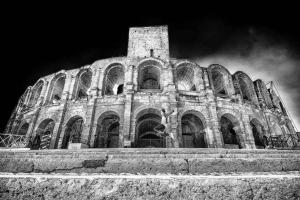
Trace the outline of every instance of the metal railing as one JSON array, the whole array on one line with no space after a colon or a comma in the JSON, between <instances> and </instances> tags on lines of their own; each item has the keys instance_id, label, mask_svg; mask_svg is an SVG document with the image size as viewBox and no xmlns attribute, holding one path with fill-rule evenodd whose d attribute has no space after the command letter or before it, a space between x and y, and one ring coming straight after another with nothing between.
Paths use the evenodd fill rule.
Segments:
<instances>
[{"instance_id":1,"label":"metal railing","mask_svg":"<svg viewBox=\"0 0 300 200\"><path fill-rule=\"evenodd\" d=\"M145 147L143 148L154 147L158 148L161 147L165 147L165 143L164 139L139 139L138 146L139 147Z\"/></svg>"},{"instance_id":2,"label":"metal railing","mask_svg":"<svg viewBox=\"0 0 300 200\"><path fill-rule=\"evenodd\" d=\"M26 135L22 135L6 134L0 134L0 147L11 148L25 148L27 146L28 142L28 137L27 139Z\"/></svg>"},{"instance_id":3,"label":"metal railing","mask_svg":"<svg viewBox=\"0 0 300 200\"><path fill-rule=\"evenodd\" d=\"M268 139L269 146L273 147L274 148L292 148L299 147L299 139L297 134L285 134L287 135L274 136L270 136Z\"/></svg>"}]
</instances>

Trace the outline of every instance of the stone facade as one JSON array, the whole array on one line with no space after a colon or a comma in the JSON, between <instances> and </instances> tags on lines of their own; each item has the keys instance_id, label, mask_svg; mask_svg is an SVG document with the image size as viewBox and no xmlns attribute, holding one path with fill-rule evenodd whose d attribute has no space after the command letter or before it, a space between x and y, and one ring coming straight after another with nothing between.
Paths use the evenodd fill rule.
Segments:
<instances>
[{"instance_id":1,"label":"stone facade","mask_svg":"<svg viewBox=\"0 0 300 200\"><path fill-rule=\"evenodd\" d=\"M158 27L131 28L129 32L128 53L127 57L117 57L99 60L90 65L68 71L64 70L41 78L22 95L15 112L8 124L7 132L32 136L39 133L44 137L49 138L47 148L67 148L70 141L84 144L91 148L122 147L162 147L259 148L262 144L262 136L295 134L295 130L280 99L272 89L268 89L262 80L252 81L248 75L241 71L231 74L224 66L213 64L205 68L190 60L170 58L169 51L168 30L166 26ZM174 136L161 138L154 134L153 128L159 124L161 119L161 108L165 108L167 112L174 111L169 118L170 122L167 128Z\"/></svg>"}]
</instances>

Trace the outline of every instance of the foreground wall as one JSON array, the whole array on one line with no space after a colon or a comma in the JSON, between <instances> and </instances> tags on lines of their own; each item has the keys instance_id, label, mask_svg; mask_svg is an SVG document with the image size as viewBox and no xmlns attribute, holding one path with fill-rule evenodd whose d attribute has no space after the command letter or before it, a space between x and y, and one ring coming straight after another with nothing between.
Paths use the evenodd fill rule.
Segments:
<instances>
[{"instance_id":1,"label":"foreground wall","mask_svg":"<svg viewBox=\"0 0 300 200\"><path fill-rule=\"evenodd\" d=\"M22 172L30 173L34 172L43 173L67 173L71 172L86 173L147 173L156 174L160 173L183 174L224 173L233 172L237 173L242 172L277 172L300 171L300 155L299 151L295 151L285 150L281 151L277 150L240 150L208 149L135 149L125 148L127 149L92 149L70 150L55 150L33 151L1 151L0 160L0 172L11 172L15 173Z\"/></svg>"},{"instance_id":2,"label":"foreground wall","mask_svg":"<svg viewBox=\"0 0 300 200\"><path fill-rule=\"evenodd\" d=\"M300 198L300 178L299 174L286 174L260 175L250 174L246 175L192 176L181 176L163 175L159 176L143 175L118 175L114 176L96 175L91 176L87 175L78 176L70 174L54 175L40 175L36 174L24 175L0 174L0 199L8 200L13 199L78 199L82 200L87 199L120 199L124 200L145 199L172 199L176 200L183 199L268 199L294 199L296 200Z\"/></svg>"},{"instance_id":3,"label":"foreground wall","mask_svg":"<svg viewBox=\"0 0 300 200\"><path fill-rule=\"evenodd\" d=\"M300 199L300 155L299 150L259 150L189 149L119 149L46 150L40 151L4 150L0 151L0 199L113 199L296 199Z\"/></svg>"}]
</instances>

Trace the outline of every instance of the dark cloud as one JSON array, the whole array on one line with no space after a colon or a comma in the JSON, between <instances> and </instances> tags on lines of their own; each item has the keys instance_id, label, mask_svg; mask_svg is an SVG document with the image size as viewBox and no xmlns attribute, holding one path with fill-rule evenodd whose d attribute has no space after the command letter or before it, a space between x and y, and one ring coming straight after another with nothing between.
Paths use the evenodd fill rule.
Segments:
<instances>
[{"instance_id":1,"label":"dark cloud","mask_svg":"<svg viewBox=\"0 0 300 200\"><path fill-rule=\"evenodd\" d=\"M232 73L239 71L244 71L251 77L253 81L257 79L261 79L266 83L273 81L278 90L281 97L296 124L297 128L300 129L300 86L299 82L300 74L300 59L294 51L294 47L290 45L288 41L275 35L270 35L257 30L251 26L248 32L243 35L240 35L234 39L220 47L215 53L201 57L195 57L196 61L202 66L208 66L209 64L216 63L223 65Z\"/></svg>"}]
</instances>

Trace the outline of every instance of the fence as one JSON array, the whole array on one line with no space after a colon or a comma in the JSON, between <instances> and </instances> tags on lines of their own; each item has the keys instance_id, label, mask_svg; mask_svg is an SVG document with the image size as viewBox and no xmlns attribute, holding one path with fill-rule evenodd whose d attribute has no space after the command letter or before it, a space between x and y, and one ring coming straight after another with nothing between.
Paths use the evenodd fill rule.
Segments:
<instances>
[{"instance_id":1,"label":"fence","mask_svg":"<svg viewBox=\"0 0 300 200\"><path fill-rule=\"evenodd\" d=\"M27 139L26 135L22 135L6 134L0 134L0 147L11 148L25 148L27 146L28 142L28 137Z\"/></svg>"},{"instance_id":2,"label":"fence","mask_svg":"<svg viewBox=\"0 0 300 200\"><path fill-rule=\"evenodd\" d=\"M140 139L138 143L138 146L140 147L149 148L147 147L152 147L156 148L165 147L165 143L164 139Z\"/></svg>"},{"instance_id":3,"label":"fence","mask_svg":"<svg viewBox=\"0 0 300 200\"><path fill-rule=\"evenodd\" d=\"M273 147L274 148L292 148L299 147L299 139L297 134L287 134L285 135L275 136L271 136L268 138L269 146Z\"/></svg>"}]
</instances>

